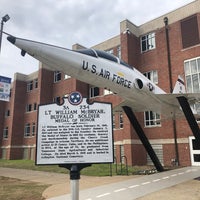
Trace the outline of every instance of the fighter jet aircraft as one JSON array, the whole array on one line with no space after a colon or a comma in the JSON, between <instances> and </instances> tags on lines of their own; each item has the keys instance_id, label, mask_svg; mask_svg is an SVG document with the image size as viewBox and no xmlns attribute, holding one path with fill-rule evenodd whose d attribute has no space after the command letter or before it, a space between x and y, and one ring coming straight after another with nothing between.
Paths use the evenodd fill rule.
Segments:
<instances>
[{"instance_id":1,"label":"fighter jet aircraft","mask_svg":"<svg viewBox=\"0 0 200 200\"><path fill-rule=\"evenodd\" d=\"M148 111L153 111L162 115L167 118L172 118L178 116L183 115L177 97L184 96L188 99L189 103L193 103L199 100L200 96L199 94L183 94L185 91L184 81L179 77L175 86L173 94L168 94L147 78L135 68L130 66L115 56L103 51L91 49L72 50L43 43L19 38L12 36L7 36L9 41L20 49L22 55L28 54L50 67L51 70L61 71L79 80L98 87L108 89L112 91L123 98L124 100L121 104L113 109L118 110L123 106L127 106L131 107L133 111L137 112Z\"/></svg>"}]
</instances>

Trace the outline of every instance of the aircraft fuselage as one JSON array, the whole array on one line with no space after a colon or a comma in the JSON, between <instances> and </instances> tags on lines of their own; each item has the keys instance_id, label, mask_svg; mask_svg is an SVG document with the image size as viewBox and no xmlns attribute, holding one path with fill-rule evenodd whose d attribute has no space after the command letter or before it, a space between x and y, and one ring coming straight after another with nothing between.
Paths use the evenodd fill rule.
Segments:
<instances>
[{"instance_id":1,"label":"aircraft fuselage","mask_svg":"<svg viewBox=\"0 0 200 200\"><path fill-rule=\"evenodd\" d=\"M45 63L51 70L55 70L64 72L64 73L84 82L101 88L105 88L112 91L120 96L126 100L134 103L135 102L143 107L143 111L147 110L151 110L151 104L154 108L156 104L161 103L161 99L157 98L155 94L165 94L165 92L142 74L137 69L133 68L126 64L118 58L105 52L97 50L90 49L75 51L59 47L37 42L22 39L9 36L8 40L21 49L24 53L26 52L43 63Z\"/></svg>"}]
</instances>

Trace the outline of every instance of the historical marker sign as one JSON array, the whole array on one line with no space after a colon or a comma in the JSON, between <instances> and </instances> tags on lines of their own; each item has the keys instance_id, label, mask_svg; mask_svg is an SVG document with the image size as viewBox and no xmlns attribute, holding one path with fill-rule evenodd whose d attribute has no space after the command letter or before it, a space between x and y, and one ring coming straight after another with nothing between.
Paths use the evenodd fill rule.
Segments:
<instances>
[{"instance_id":1,"label":"historical marker sign","mask_svg":"<svg viewBox=\"0 0 200 200\"><path fill-rule=\"evenodd\" d=\"M42 105L39 106L38 115L38 123L37 146L37 151L36 164L68 164L91 163L109 163L113 162L113 141L112 118L112 108L110 103L105 103L95 102L92 104L88 104L86 98L83 98L79 92L71 93L68 98L64 98L64 103L61 105L54 104Z\"/></svg>"}]
</instances>

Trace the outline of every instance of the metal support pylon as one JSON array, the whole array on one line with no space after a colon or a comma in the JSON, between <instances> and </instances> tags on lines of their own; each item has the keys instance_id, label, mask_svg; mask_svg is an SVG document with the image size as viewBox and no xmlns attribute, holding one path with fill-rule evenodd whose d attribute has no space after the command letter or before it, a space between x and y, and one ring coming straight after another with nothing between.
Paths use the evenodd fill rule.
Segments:
<instances>
[{"instance_id":1,"label":"metal support pylon","mask_svg":"<svg viewBox=\"0 0 200 200\"><path fill-rule=\"evenodd\" d=\"M184 114L191 129L196 141L198 146L200 146L200 130L196 120L194 116L190 106L187 99L183 96L179 96L181 97L177 97L177 98L182 109Z\"/></svg>"},{"instance_id":2,"label":"metal support pylon","mask_svg":"<svg viewBox=\"0 0 200 200\"><path fill-rule=\"evenodd\" d=\"M161 172L165 170L164 169L160 162L151 145L149 142L149 141L140 125L135 115L130 107L126 106L124 106L123 109L136 132L141 141L145 148L147 152L155 166L157 170L157 171Z\"/></svg>"}]
</instances>

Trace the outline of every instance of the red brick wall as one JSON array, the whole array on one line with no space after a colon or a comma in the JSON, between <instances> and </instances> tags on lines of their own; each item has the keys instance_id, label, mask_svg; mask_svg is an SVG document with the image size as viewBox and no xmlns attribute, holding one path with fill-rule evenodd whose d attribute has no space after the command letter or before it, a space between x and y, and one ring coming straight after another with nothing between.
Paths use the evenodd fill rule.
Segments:
<instances>
[{"instance_id":1,"label":"red brick wall","mask_svg":"<svg viewBox=\"0 0 200 200\"><path fill-rule=\"evenodd\" d=\"M23 156L23 152L22 145L34 145L36 142L36 137L24 138L24 127L26 123L31 123L36 122L37 116L37 112L35 111L28 113L25 112L26 104L43 104L52 103L54 97L61 97L74 91L80 91L84 97L88 97L89 93L89 85L71 78L64 80L64 74L62 74L62 80L54 84L54 72L40 67L38 75L38 88L30 92L26 93L26 87L27 83L18 80L13 83L12 96L9 103L4 103L0 102L0 144L4 146L14 145L15 146L22 146L18 148L8 149L7 154L9 159L21 159ZM158 70L158 85L165 91L170 92L168 61L167 56L166 36L165 27L163 22L163 27L155 30L156 34L156 48L147 52L141 53L140 46L140 38L135 36L133 33L127 34L121 33L120 37L121 45L121 53L122 59L142 72L148 72L152 70ZM139 140L138 137L125 114L123 115L124 123L123 129L117 128L114 132L114 140L116 145L117 159L119 161L120 144L124 146L124 153L128 160L128 165L141 165L146 164L146 156L147 154L142 144L138 144ZM176 22L168 26L169 33L172 79L172 85L174 86L179 74L184 76L184 60L200 56L200 45L182 50L182 41L180 27L180 22ZM163 151L164 165L171 165L171 160L175 158L175 144L171 143L174 139L173 120L161 121L161 127L144 127L144 113L137 113L136 115L147 137L154 143L163 140ZM182 139L187 140L192 134L190 129L185 119L178 119L176 122L176 128L178 140ZM191 164L190 158L189 145L181 141L178 146L180 165L185 166ZM123 99L115 95L103 95L103 89L101 89L99 97L92 99L94 101L112 102L113 107L119 104ZM2 140L3 128L7 126L9 127L9 136L8 140ZM5 109L10 109L11 116L7 118L4 118ZM119 127L118 114L116 114L116 127ZM117 46L113 48L115 56L117 53ZM198 14L198 22L200 28L200 14Z\"/></svg>"},{"instance_id":2,"label":"red brick wall","mask_svg":"<svg viewBox=\"0 0 200 200\"><path fill-rule=\"evenodd\" d=\"M131 157L132 162L129 162L130 165L146 165L147 161L147 155L146 150L145 150L143 145L136 144L131 146L131 151L129 151L130 155L132 155L132 159Z\"/></svg>"},{"instance_id":3,"label":"red brick wall","mask_svg":"<svg viewBox=\"0 0 200 200\"><path fill-rule=\"evenodd\" d=\"M178 144L179 160L179 165L182 166L186 166L191 165L190 153L189 148L189 144ZM164 165L167 166L172 166L172 159L176 158L175 157L175 149L174 144L165 144L164 146L163 144Z\"/></svg>"},{"instance_id":4,"label":"red brick wall","mask_svg":"<svg viewBox=\"0 0 200 200\"><path fill-rule=\"evenodd\" d=\"M21 148L11 148L10 151L9 158L7 159L14 160L19 159L23 159L23 149Z\"/></svg>"},{"instance_id":5,"label":"red brick wall","mask_svg":"<svg viewBox=\"0 0 200 200\"><path fill-rule=\"evenodd\" d=\"M180 144L178 145L179 151L179 156L180 166L186 166L191 165L190 153L189 144Z\"/></svg>"},{"instance_id":6,"label":"red brick wall","mask_svg":"<svg viewBox=\"0 0 200 200\"><path fill-rule=\"evenodd\" d=\"M39 102L40 104L44 104L51 103L53 100L52 94L53 84L54 76L54 72L46 70L47 69L41 68L39 69L38 80L38 86L39 92L38 90L39 96Z\"/></svg>"},{"instance_id":7,"label":"red brick wall","mask_svg":"<svg viewBox=\"0 0 200 200\"><path fill-rule=\"evenodd\" d=\"M122 59L130 65L136 68L139 66L139 62L138 64L140 53L140 43L139 38L138 38L133 34L130 31L129 35L127 32L126 34L122 33L121 33L120 37L121 41L121 53Z\"/></svg>"},{"instance_id":8,"label":"red brick wall","mask_svg":"<svg viewBox=\"0 0 200 200\"><path fill-rule=\"evenodd\" d=\"M11 145L21 145L23 144L24 128L24 115L25 111L26 99L25 94L27 85L25 84L27 83L18 80L14 82L13 87L12 93L13 97L13 103L14 101L13 107L12 114L13 112L12 121L12 132L11 141Z\"/></svg>"}]
</instances>

